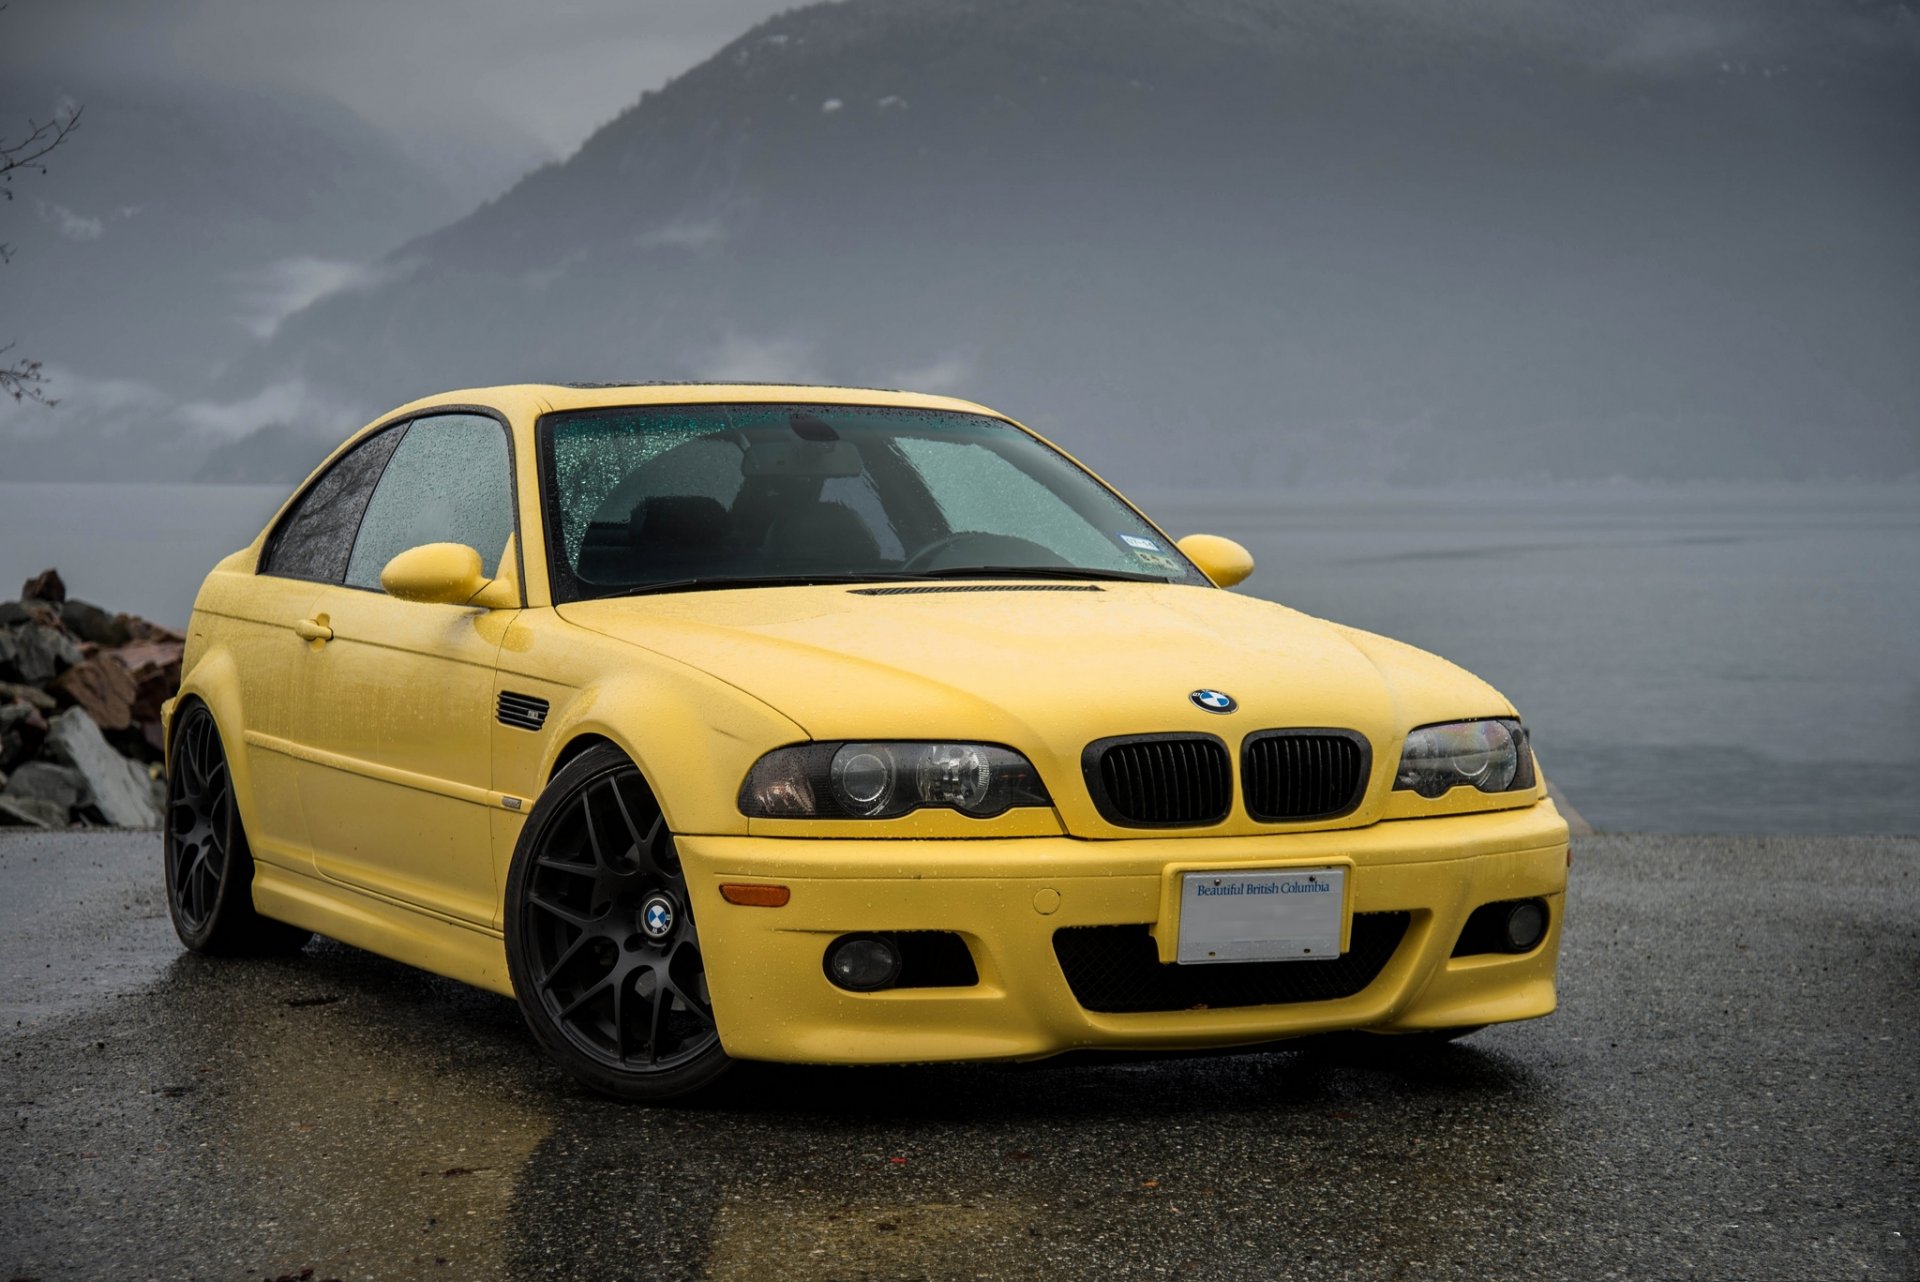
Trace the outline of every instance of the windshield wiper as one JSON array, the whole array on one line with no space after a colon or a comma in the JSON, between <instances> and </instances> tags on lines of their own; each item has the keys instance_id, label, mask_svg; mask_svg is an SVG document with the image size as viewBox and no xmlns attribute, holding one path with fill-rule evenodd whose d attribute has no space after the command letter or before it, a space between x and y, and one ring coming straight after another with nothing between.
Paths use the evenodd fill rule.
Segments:
<instances>
[{"instance_id":1,"label":"windshield wiper","mask_svg":"<svg viewBox=\"0 0 1920 1282\"><path fill-rule=\"evenodd\" d=\"M940 578L990 578L1021 577L1104 580L1159 583L1172 582L1165 576L1118 570L1089 569L1074 567L973 566L969 567L944 567L919 571L915 575L899 577Z\"/></svg>"},{"instance_id":2,"label":"windshield wiper","mask_svg":"<svg viewBox=\"0 0 1920 1282\"><path fill-rule=\"evenodd\" d=\"M710 589L742 589L785 586L826 586L869 583L908 582L953 578L1041 578L1163 583L1174 581L1162 576L1125 571L1065 567L973 566L936 568L912 572L883 572L801 574L757 576L684 578L634 586L587 599L599 600Z\"/></svg>"},{"instance_id":3,"label":"windshield wiper","mask_svg":"<svg viewBox=\"0 0 1920 1282\"><path fill-rule=\"evenodd\" d=\"M855 573L796 574L790 575L686 578L639 585L589 598L598 600L706 589L739 589L786 586L838 585L922 579L924 575L881 572Z\"/></svg>"}]
</instances>

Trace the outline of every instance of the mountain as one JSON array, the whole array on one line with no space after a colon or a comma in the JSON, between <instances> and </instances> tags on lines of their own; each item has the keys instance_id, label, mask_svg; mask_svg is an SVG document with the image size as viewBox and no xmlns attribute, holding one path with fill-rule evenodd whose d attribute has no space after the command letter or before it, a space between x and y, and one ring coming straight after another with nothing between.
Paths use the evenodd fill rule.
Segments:
<instances>
[{"instance_id":1,"label":"mountain","mask_svg":"<svg viewBox=\"0 0 1920 1282\"><path fill-rule=\"evenodd\" d=\"M1920 240L1920 25L1902 4L1751 1L1566 3L1268 0L847 0L800 9L759 26L469 216L394 250L368 277L289 316L217 382L213 399L259 413L253 460L304 460L379 409L440 387L529 379L752 377L911 385L986 399L1095 459L1117 480L1184 484L1615 475L1784 477L1920 472Z\"/></svg>"},{"instance_id":2,"label":"mountain","mask_svg":"<svg viewBox=\"0 0 1920 1282\"><path fill-rule=\"evenodd\" d=\"M80 127L48 160L49 173L18 175L0 233L16 252L0 272L0 342L16 339L56 375L49 394L64 400L60 412L14 407L0 426L10 473L23 476L72 463L66 433L93 433L106 456L85 469L133 475L192 470L179 454L177 407L205 396L223 367L289 315L328 291L361 287L377 277L370 267L399 243L461 214L461 198L347 108L324 99L197 84L117 78L96 83L68 78L10 79L0 90L0 122L16 137L25 119L45 119L65 102L81 106Z\"/></svg>"}]
</instances>

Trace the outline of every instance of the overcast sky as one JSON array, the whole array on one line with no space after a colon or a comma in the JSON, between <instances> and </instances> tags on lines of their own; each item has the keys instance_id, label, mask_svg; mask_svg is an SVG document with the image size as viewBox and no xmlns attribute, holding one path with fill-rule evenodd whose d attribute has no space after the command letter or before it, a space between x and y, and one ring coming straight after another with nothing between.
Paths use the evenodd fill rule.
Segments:
<instances>
[{"instance_id":1,"label":"overcast sky","mask_svg":"<svg viewBox=\"0 0 1920 1282\"><path fill-rule=\"evenodd\" d=\"M116 71L182 74L271 87L302 86L345 101L372 122L414 142L420 132L453 128L475 137L501 124L557 154L566 154L645 91L690 68L754 24L796 4L791 0L322 0L10 0L0 18L0 75L26 69L97 76Z\"/></svg>"}]
</instances>

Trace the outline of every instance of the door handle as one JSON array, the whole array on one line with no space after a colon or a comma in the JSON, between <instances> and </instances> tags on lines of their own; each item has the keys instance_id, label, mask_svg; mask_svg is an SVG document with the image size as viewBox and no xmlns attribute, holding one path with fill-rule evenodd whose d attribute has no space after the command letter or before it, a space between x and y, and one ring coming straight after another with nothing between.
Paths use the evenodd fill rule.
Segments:
<instances>
[{"instance_id":1,"label":"door handle","mask_svg":"<svg viewBox=\"0 0 1920 1282\"><path fill-rule=\"evenodd\" d=\"M334 634L329 624L328 616L323 614L315 618L304 618L294 622L293 631L304 640L317 643L323 643L332 639Z\"/></svg>"}]
</instances>

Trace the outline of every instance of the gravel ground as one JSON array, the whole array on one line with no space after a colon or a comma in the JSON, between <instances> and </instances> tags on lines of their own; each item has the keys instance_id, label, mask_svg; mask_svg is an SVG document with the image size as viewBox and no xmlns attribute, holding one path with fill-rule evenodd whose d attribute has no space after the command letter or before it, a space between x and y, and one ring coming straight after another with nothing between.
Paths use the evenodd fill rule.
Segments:
<instances>
[{"instance_id":1,"label":"gravel ground","mask_svg":"<svg viewBox=\"0 0 1920 1282\"><path fill-rule=\"evenodd\" d=\"M158 841L148 833L0 837L4 1138L0 1143L0 1270L7 1279L330 1278L1098 1279L1907 1278L1920 1277L1920 1166L1914 1113L1920 1078L1920 839L1584 837L1577 842L1559 1014L1438 1049L1321 1047L1228 1057L1130 1063L841 1070L741 1066L711 1099L648 1111L589 1098L548 1069L508 1002L330 943L287 961L213 962L179 952L157 891Z\"/></svg>"}]
</instances>

